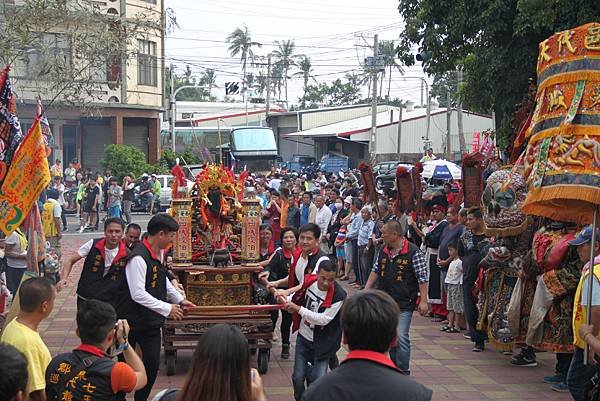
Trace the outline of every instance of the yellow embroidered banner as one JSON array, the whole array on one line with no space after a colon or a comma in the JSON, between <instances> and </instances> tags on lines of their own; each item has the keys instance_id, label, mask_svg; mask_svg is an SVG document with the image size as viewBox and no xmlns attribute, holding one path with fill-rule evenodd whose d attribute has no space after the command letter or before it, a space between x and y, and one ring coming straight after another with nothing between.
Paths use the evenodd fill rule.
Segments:
<instances>
[{"instance_id":1,"label":"yellow embroidered banner","mask_svg":"<svg viewBox=\"0 0 600 401\"><path fill-rule=\"evenodd\" d=\"M51 180L44 142L39 117L34 123L16 151L1 188L0 193L0 229L7 235L11 234L20 225Z\"/></svg>"}]
</instances>

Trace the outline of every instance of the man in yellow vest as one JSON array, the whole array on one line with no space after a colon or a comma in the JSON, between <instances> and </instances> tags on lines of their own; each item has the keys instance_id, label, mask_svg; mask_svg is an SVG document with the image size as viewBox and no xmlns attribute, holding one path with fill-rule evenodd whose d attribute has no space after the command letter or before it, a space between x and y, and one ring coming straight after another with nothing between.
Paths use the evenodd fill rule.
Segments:
<instances>
[{"instance_id":1,"label":"man in yellow vest","mask_svg":"<svg viewBox=\"0 0 600 401\"><path fill-rule=\"evenodd\" d=\"M576 292L573 313L573 329L575 349L567 377L567 384L574 401L583 401L587 399L585 388L587 383L591 380L597 370L593 365L597 365L595 354L590 350L588 361L588 365L584 365L584 354L585 344L584 339L580 335L580 327L585 323L587 310L588 278L592 264L594 276L592 290L591 315L591 324L593 328L593 335L597 337L600 329L600 232L596 231L596 242L594 248L594 260L590 264L591 248L591 240L593 231L590 225L581 230L569 244L577 247L579 257L584 264L581 277Z\"/></svg>"},{"instance_id":2,"label":"man in yellow vest","mask_svg":"<svg viewBox=\"0 0 600 401\"><path fill-rule=\"evenodd\" d=\"M47 200L44 204L41 216L43 231L50 248L48 253L53 256L45 262L45 276L50 279L56 284L59 280L58 274L61 258L61 250L60 241L62 237L61 228L61 216L62 210L58 200L59 194L56 189L49 189L47 192Z\"/></svg>"}]
</instances>

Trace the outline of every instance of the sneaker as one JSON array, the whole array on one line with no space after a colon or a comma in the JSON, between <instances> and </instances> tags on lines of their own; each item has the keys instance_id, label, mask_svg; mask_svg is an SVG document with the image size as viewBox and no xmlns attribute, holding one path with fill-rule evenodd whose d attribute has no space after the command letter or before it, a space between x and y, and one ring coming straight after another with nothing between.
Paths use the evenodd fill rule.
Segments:
<instances>
[{"instance_id":1,"label":"sneaker","mask_svg":"<svg viewBox=\"0 0 600 401\"><path fill-rule=\"evenodd\" d=\"M464 334L463 333L463 337L466 339L471 340L471 337L469 333L468 332Z\"/></svg>"},{"instance_id":2,"label":"sneaker","mask_svg":"<svg viewBox=\"0 0 600 401\"><path fill-rule=\"evenodd\" d=\"M510 364L514 366L529 367L534 367L538 365L536 359L531 359L524 356L523 354L518 354L520 355L517 355L511 359Z\"/></svg>"},{"instance_id":3,"label":"sneaker","mask_svg":"<svg viewBox=\"0 0 600 401\"><path fill-rule=\"evenodd\" d=\"M283 359L289 359L290 355L290 345L288 344L282 344L282 348L281 357Z\"/></svg>"},{"instance_id":4,"label":"sneaker","mask_svg":"<svg viewBox=\"0 0 600 401\"><path fill-rule=\"evenodd\" d=\"M68 230L69 232L68 227L64 227L63 232L68 232Z\"/></svg>"},{"instance_id":5,"label":"sneaker","mask_svg":"<svg viewBox=\"0 0 600 401\"><path fill-rule=\"evenodd\" d=\"M82 227L78 230L80 232L78 233L83 233L85 229L86 228Z\"/></svg>"},{"instance_id":6,"label":"sneaker","mask_svg":"<svg viewBox=\"0 0 600 401\"><path fill-rule=\"evenodd\" d=\"M551 385L551 389L554 391L564 393L569 392L569 388L567 384L565 382L562 382Z\"/></svg>"},{"instance_id":7,"label":"sneaker","mask_svg":"<svg viewBox=\"0 0 600 401\"><path fill-rule=\"evenodd\" d=\"M563 383L565 378L564 376L559 374L557 374L550 376L546 376L543 378L543 382L548 384L552 384Z\"/></svg>"},{"instance_id":8,"label":"sneaker","mask_svg":"<svg viewBox=\"0 0 600 401\"><path fill-rule=\"evenodd\" d=\"M483 352L485 350L484 345L485 344L475 344L475 345L472 350L474 352Z\"/></svg>"}]
</instances>

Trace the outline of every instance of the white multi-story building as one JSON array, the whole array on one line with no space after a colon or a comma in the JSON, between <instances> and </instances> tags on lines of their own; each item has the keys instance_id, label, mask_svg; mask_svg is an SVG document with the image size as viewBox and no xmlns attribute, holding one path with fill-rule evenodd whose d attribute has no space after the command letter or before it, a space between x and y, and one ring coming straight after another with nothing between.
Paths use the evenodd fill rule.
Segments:
<instances>
[{"instance_id":1,"label":"white multi-story building","mask_svg":"<svg viewBox=\"0 0 600 401\"><path fill-rule=\"evenodd\" d=\"M129 44L129 57L125 60L116 60L107 63L106 68L96 69L93 73L95 83L94 94L94 116L78 107L51 107L46 114L53 132L55 143L51 159L63 159L65 167L72 158L78 158L83 167L88 167L95 171L101 171L100 160L107 144L125 144L135 146L145 153L149 162L154 162L160 157L160 114L164 107L163 89L164 75L164 36L163 23L164 7L163 0L90 0L97 10L116 20L124 20L142 14L148 19L150 28L142 30ZM31 124L36 112L36 88L40 88L36 72L36 52L30 52L29 56L15 63L12 74L13 88L18 100L18 112L24 131ZM51 50L53 55L63 57L75 66L83 62L72 51L69 35L58 31L42 32L44 42ZM19 6L20 0L15 0L15 6Z\"/></svg>"}]
</instances>

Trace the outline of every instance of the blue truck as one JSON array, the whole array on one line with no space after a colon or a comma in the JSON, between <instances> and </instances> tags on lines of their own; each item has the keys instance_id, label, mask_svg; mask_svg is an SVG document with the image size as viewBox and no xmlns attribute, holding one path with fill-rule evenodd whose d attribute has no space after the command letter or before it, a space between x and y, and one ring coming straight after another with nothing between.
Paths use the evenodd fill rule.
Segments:
<instances>
[{"instance_id":1,"label":"blue truck","mask_svg":"<svg viewBox=\"0 0 600 401\"><path fill-rule=\"evenodd\" d=\"M319 170L329 173L338 173L341 171L345 172L349 170L349 157L336 153L329 153L322 156L319 167Z\"/></svg>"}]
</instances>

